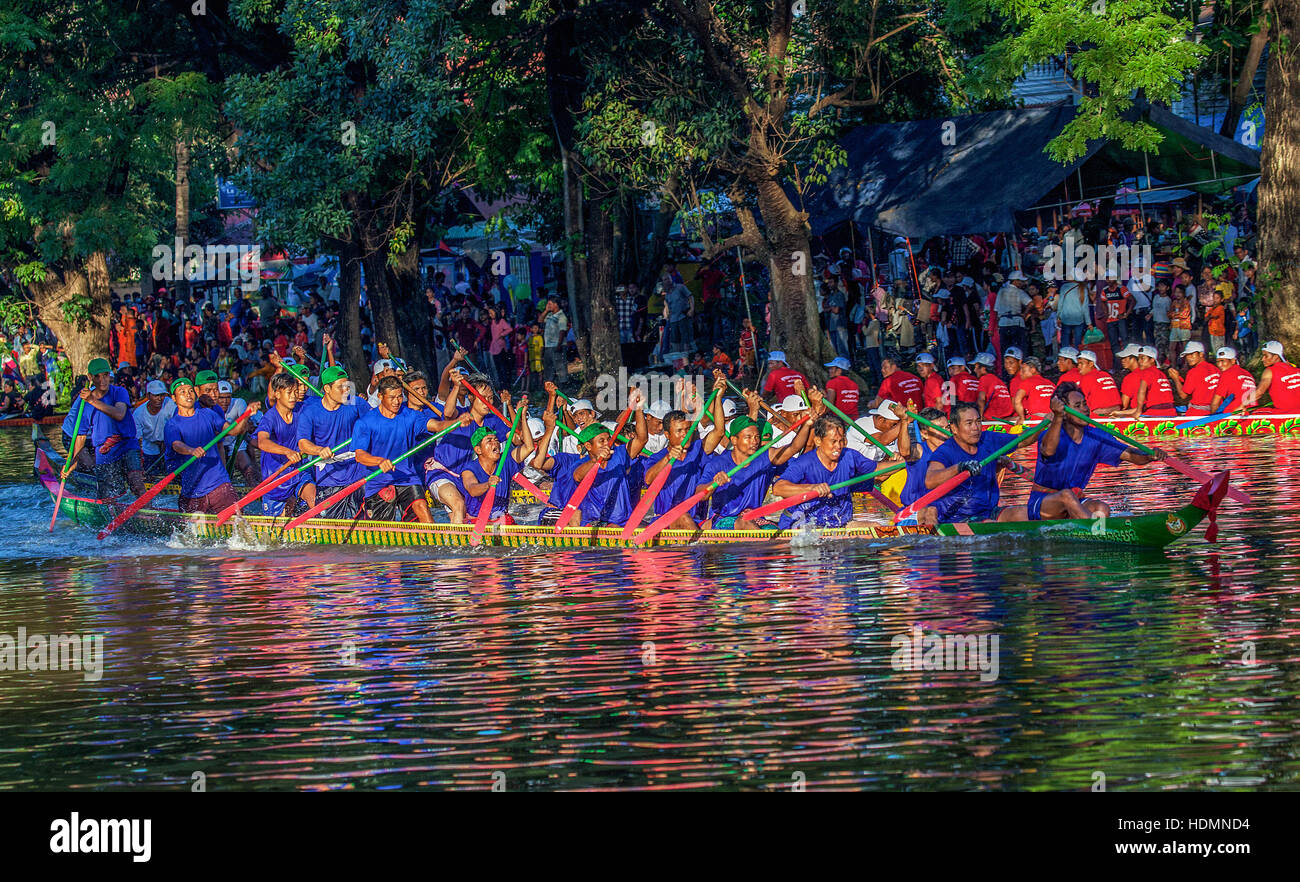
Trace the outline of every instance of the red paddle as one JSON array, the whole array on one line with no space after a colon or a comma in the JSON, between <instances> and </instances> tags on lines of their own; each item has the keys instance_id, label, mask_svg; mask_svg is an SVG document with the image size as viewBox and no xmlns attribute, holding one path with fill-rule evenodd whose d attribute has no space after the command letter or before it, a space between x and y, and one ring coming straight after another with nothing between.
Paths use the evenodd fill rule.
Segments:
<instances>
[{"instance_id":1,"label":"red paddle","mask_svg":"<svg viewBox=\"0 0 1300 882\"><path fill-rule=\"evenodd\" d=\"M160 480L137 499L97 534L97 539L101 541L151 501L173 480L188 467L198 461L199 457L192 455L170 474ZM202 455L217 444L237 425L242 422L257 409L256 403L247 408L244 413L217 435L202 448Z\"/></svg>"},{"instance_id":2,"label":"red paddle","mask_svg":"<svg viewBox=\"0 0 1300 882\"><path fill-rule=\"evenodd\" d=\"M668 462L661 470L638 502L620 535L621 540L629 540L665 485L675 461L670 458ZM692 424L685 438L689 441L694 439L698 426L719 390L714 389L704 404L700 413Z\"/></svg>"},{"instance_id":3,"label":"red paddle","mask_svg":"<svg viewBox=\"0 0 1300 882\"><path fill-rule=\"evenodd\" d=\"M488 522L495 499L497 484L491 484L485 494L474 523L474 530L470 539L471 546L476 546L480 544ZM497 467L495 475L499 480L504 471L506 459L510 454L510 448L521 417L524 411L522 407L517 410L515 422L506 438Z\"/></svg>"},{"instance_id":4,"label":"red paddle","mask_svg":"<svg viewBox=\"0 0 1300 882\"><path fill-rule=\"evenodd\" d=\"M746 520L753 520L794 506L818 498L820 492L813 489L804 491L789 497L782 498L757 508L746 511L741 517ZM831 485L830 489L835 490L887 475L906 467L907 463L903 462L890 466Z\"/></svg>"},{"instance_id":5,"label":"red paddle","mask_svg":"<svg viewBox=\"0 0 1300 882\"><path fill-rule=\"evenodd\" d=\"M514 481L538 500L544 503L549 503L549 496L537 487L520 472L514 476ZM491 402L484 398L472 384L466 383L463 387L479 400L483 402L488 409L504 423L508 423L504 416Z\"/></svg>"},{"instance_id":6,"label":"red paddle","mask_svg":"<svg viewBox=\"0 0 1300 882\"><path fill-rule=\"evenodd\" d=\"M574 493L562 511L555 528L555 533L560 533L574 517L582 501L588 493L603 463L594 462L576 489Z\"/></svg>"}]
</instances>

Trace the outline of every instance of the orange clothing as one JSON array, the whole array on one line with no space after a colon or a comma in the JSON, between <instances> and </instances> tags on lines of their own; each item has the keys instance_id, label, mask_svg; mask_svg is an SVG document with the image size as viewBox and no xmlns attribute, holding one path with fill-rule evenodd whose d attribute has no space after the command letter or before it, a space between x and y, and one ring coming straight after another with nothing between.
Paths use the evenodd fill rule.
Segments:
<instances>
[{"instance_id":1,"label":"orange clothing","mask_svg":"<svg viewBox=\"0 0 1300 882\"><path fill-rule=\"evenodd\" d=\"M1206 323L1208 333L1212 336L1225 336L1226 328L1225 308L1222 304L1218 304L1209 307L1206 313Z\"/></svg>"},{"instance_id":2,"label":"orange clothing","mask_svg":"<svg viewBox=\"0 0 1300 882\"><path fill-rule=\"evenodd\" d=\"M133 368L137 366L136 351L136 329L139 321L132 315L119 318L117 331L118 337L118 362L125 361Z\"/></svg>"}]
</instances>

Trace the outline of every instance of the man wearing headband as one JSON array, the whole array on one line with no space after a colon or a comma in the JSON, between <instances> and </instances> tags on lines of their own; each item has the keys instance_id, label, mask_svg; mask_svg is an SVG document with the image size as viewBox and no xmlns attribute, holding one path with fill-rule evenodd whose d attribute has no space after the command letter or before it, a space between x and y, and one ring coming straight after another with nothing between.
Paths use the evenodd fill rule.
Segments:
<instances>
[{"instance_id":1,"label":"man wearing headband","mask_svg":"<svg viewBox=\"0 0 1300 882\"><path fill-rule=\"evenodd\" d=\"M555 412L549 405L542 417L547 430L532 459L532 466L555 476L550 503L554 508L543 511L541 523L553 522L591 469L599 469L598 475L579 504L578 517L570 525L625 524L634 506L628 475L631 459L641 452L648 437L644 411L644 400L640 390L632 389L628 401L635 414L635 432L628 445L616 447L611 431L599 422L592 422L582 429L577 440L583 453L572 454L561 451L548 455L548 444L558 422Z\"/></svg>"},{"instance_id":2,"label":"man wearing headband","mask_svg":"<svg viewBox=\"0 0 1300 882\"><path fill-rule=\"evenodd\" d=\"M424 488L413 468L399 468L411 458L395 462L417 445L422 434L435 432L459 422L462 431L471 423L469 414L450 420L426 419L424 414L405 408L402 382L395 376L386 376L378 384L379 407L371 410L358 420L354 429L353 443L357 462L369 471L378 468L382 472L366 484L365 510L372 521L403 521L410 515L426 523L431 522L427 508L414 506L416 502L423 499Z\"/></svg>"},{"instance_id":3,"label":"man wearing headband","mask_svg":"<svg viewBox=\"0 0 1300 882\"><path fill-rule=\"evenodd\" d=\"M365 398L357 395L355 387L342 367L333 366L323 369L321 376L322 399L313 397L304 404L298 419L297 447L302 454L311 457L324 457L323 463L305 473L300 495L308 509L316 504L318 490L328 496L364 477L369 471L355 461L355 448L348 442L354 438L355 425L362 416L370 410ZM356 516L364 501L365 488L361 488L322 512L319 517L350 520Z\"/></svg>"},{"instance_id":4,"label":"man wearing headband","mask_svg":"<svg viewBox=\"0 0 1300 882\"><path fill-rule=\"evenodd\" d=\"M476 519L481 511L485 496L491 487L497 487L489 520L493 523L514 524L507 512L510 499L510 484L534 449L532 434L522 419L519 430L514 433L512 445L499 476L497 472L503 454L502 441L491 428L484 426L478 427L470 438L475 457L467 462L461 473L461 483L465 490L466 516L471 520ZM526 397L519 402L519 407L526 407Z\"/></svg>"},{"instance_id":5,"label":"man wearing headband","mask_svg":"<svg viewBox=\"0 0 1300 882\"><path fill-rule=\"evenodd\" d=\"M95 456L94 473L98 483L99 498L113 498L125 492L128 486L136 496L142 495L145 489L139 443L134 419L130 409L130 396L126 389L111 383L111 366L105 358L95 358L88 365L89 385L79 394L84 408L82 422L90 421L90 434L76 437L70 459L75 461L88 437Z\"/></svg>"},{"instance_id":6,"label":"man wearing headband","mask_svg":"<svg viewBox=\"0 0 1300 882\"><path fill-rule=\"evenodd\" d=\"M181 511L215 514L236 503L239 497L234 491L224 465L219 445L203 450L225 427L225 421L216 409L198 404L196 388L190 379L183 377L173 381L170 390L177 412L167 423L164 436L164 447L170 471L192 456L199 458L180 475L181 487L179 506ZM230 434L239 434L249 429L249 420L245 419L232 428ZM253 404L254 412L261 405Z\"/></svg>"}]
</instances>

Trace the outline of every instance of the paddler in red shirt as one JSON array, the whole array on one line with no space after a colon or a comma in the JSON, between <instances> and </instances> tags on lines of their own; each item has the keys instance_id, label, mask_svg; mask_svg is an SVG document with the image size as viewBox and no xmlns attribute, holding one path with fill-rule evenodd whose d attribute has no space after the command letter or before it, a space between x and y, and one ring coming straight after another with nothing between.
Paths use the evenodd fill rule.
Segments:
<instances>
[{"instance_id":1,"label":"paddler in red shirt","mask_svg":"<svg viewBox=\"0 0 1300 882\"><path fill-rule=\"evenodd\" d=\"M787 365L785 352L779 350L775 350L769 353L768 361L771 365L762 388L762 393L774 400L782 400L789 395L796 394L795 381L802 382L805 387L809 386L807 379Z\"/></svg>"},{"instance_id":2,"label":"paddler in red shirt","mask_svg":"<svg viewBox=\"0 0 1300 882\"><path fill-rule=\"evenodd\" d=\"M1080 355L1079 350L1073 347L1067 346L1061 348L1057 360L1057 367L1060 374L1057 380L1058 385L1068 382L1078 383L1083 379L1078 367L1078 363Z\"/></svg>"},{"instance_id":3,"label":"paddler in red shirt","mask_svg":"<svg viewBox=\"0 0 1300 882\"><path fill-rule=\"evenodd\" d=\"M944 384L942 377L937 370L934 358L930 353L921 353L916 358L916 367L923 384L922 395L923 406L946 411L947 406L944 402L943 388Z\"/></svg>"},{"instance_id":4,"label":"paddler in red shirt","mask_svg":"<svg viewBox=\"0 0 1300 882\"><path fill-rule=\"evenodd\" d=\"M1134 406L1138 413L1145 417L1177 416L1172 385L1168 377L1158 368L1158 352L1154 346L1145 345L1139 348L1137 374L1141 379Z\"/></svg>"},{"instance_id":5,"label":"paddler in red shirt","mask_svg":"<svg viewBox=\"0 0 1300 882\"><path fill-rule=\"evenodd\" d=\"M957 402L964 403L976 404L979 396L979 380L969 372L965 359L960 357L948 358L947 365L953 396Z\"/></svg>"},{"instance_id":6,"label":"paddler in red shirt","mask_svg":"<svg viewBox=\"0 0 1300 882\"><path fill-rule=\"evenodd\" d=\"M1023 381L1021 375L1021 367L1024 356L1023 351L1018 347L1013 346L1007 348L1003 355L1003 363L1008 389L1014 403Z\"/></svg>"},{"instance_id":7,"label":"paddler in red shirt","mask_svg":"<svg viewBox=\"0 0 1300 882\"><path fill-rule=\"evenodd\" d=\"M1022 424L1028 420L1038 420L1050 413L1050 399L1057 385L1040 373L1042 363L1035 357L1031 356L1024 359L1021 364L1021 382L1019 390L1012 403L1016 413L1015 424Z\"/></svg>"},{"instance_id":8,"label":"paddler in red shirt","mask_svg":"<svg viewBox=\"0 0 1300 882\"><path fill-rule=\"evenodd\" d=\"M1007 386L997 375L993 369L995 362L992 354L986 352L977 354L973 361L973 370L979 381L979 395L977 403L981 411L983 420L1006 420L1013 416L1014 412L1011 395Z\"/></svg>"},{"instance_id":9,"label":"paddler in red shirt","mask_svg":"<svg viewBox=\"0 0 1300 882\"><path fill-rule=\"evenodd\" d=\"M825 365L829 370L829 378L825 385L825 398L855 421L859 414L860 389L845 373L852 368L848 358L838 357Z\"/></svg>"},{"instance_id":10,"label":"paddler in red shirt","mask_svg":"<svg viewBox=\"0 0 1300 882\"><path fill-rule=\"evenodd\" d=\"M1204 344L1194 341L1186 344L1181 354L1188 367L1186 375L1181 375L1172 366L1167 373L1172 384L1175 395L1179 400L1187 403L1186 416L1207 415L1211 413L1211 404L1218 386L1220 375L1217 366L1206 359Z\"/></svg>"},{"instance_id":11,"label":"paddler in red shirt","mask_svg":"<svg viewBox=\"0 0 1300 882\"><path fill-rule=\"evenodd\" d=\"M902 369L893 359L886 357L881 360L881 374L883 378L879 390L868 406L875 409L884 399L903 402L922 400L923 383L920 378Z\"/></svg>"},{"instance_id":12,"label":"paddler in red shirt","mask_svg":"<svg viewBox=\"0 0 1300 882\"><path fill-rule=\"evenodd\" d=\"M1231 396L1230 412L1238 413L1249 407L1254 407L1257 399L1256 384L1254 377L1237 363L1237 352L1233 347L1225 346L1218 349L1216 353L1216 362L1220 371L1220 377L1214 398L1211 403L1211 413L1217 413L1227 398Z\"/></svg>"},{"instance_id":13,"label":"paddler in red shirt","mask_svg":"<svg viewBox=\"0 0 1300 882\"><path fill-rule=\"evenodd\" d=\"M1140 416L1140 412L1137 408L1136 403L1143 378L1139 374L1138 355L1141 349L1138 345L1130 343L1114 354L1125 372L1120 385L1120 392L1123 410L1113 415L1117 417L1135 417Z\"/></svg>"},{"instance_id":14,"label":"paddler in red shirt","mask_svg":"<svg viewBox=\"0 0 1300 882\"><path fill-rule=\"evenodd\" d=\"M1300 369L1284 360L1282 343L1275 341L1268 341L1262 348L1262 358L1265 368L1256 392L1256 399L1261 401L1266 393L1270 398L1273 406L1259 409L1255 413L1290 414L1300 413Z\"/></svg>"},{"instance_id":15,"label":"paddler in red shirt","mask_svg":"<svg viewBox=\"0 0 1300 882\"><path fill-rule=\"evenodd\" d=\"M1079 384L1085 395L1092 415L1100 417L1113 414L1121 409L1122 405L1119 390L1111 374L1098 366L1096 354L1090 350L1082 350L1080 354L1078 366L1081 377Z\"/></svg>"}]
</instances>

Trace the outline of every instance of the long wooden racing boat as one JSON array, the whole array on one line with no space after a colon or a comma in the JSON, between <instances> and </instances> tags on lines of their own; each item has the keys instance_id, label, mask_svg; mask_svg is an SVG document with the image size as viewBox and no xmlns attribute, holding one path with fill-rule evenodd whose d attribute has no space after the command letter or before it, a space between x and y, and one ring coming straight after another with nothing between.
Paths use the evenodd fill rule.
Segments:
<instances>
[{"instance_id":1,"label":"long wooden racing boat","mask_svg":"<svg viewBox=\"0 0 1300 882\"><path fill-rule=\"evenodd\" d=\"M1180 437L1199 438L1232 436L1247 437L1270 435L1289 437L1300 437L1300 414L1263 414L1226 418L1204 426L1205 415L1182 417L1149 417L1137 419L1114 419L1098 418L1098 422L1104 423L1134 438ZM1017 433L1025 427L996 421L986 421L983 427L990 430Z\"/></svg>"},{"instance_id":2,"label":"long wooden racing boat","mask_svg":"<svg viewBox=\"0 0 1300 882\"><path fill-rule=\"evenodd\" d=\"M36 425L46 426L59 425L63 422L67 412L50 415L39 420L23 416L0 417L0 429L18 427L30 427Z\"/></svg>"},{"instance_id":3,"label":"long wooden racing boat","mask_svg":"<svg viewBox=\"0 0 1300 882\"><path fill-rule=\"evenodd\" d=\"M1179 508L1139 515L1113 515L1105 521L1071 520L1032 522L940 524L937 528L884 525L861 525L817 531L818 538L838 540L878 540L913 535L934 535L950 537L1018 535L1117 546L1162 548L1188 535L1208 515L1216 510L1227 491L1227 473L1220 473L1200 488L1191 501ZM285 532L286 517L240 516L217 527L215 515L184 514L172 508L144 508L118 531L162 538L183 530L200 539L223 540L236 535L251 541L341 545L365 545L395 547L470 546L472 525L431 524L315 519ZM491 526L482 543L489 547L633 547L621 538L621 528L569 527L557 533L551 526ZM70 479L61 503L60 516L66 521L96 529L105 525L125 507L119 502L94 498L84 487L94 481ZM664 530L650 542L651 546L669 546L790 541L791 531ZM62 458L43 438L36 441L34 472L53 499L57 495Z\"/></svg>"}]
</instances>

